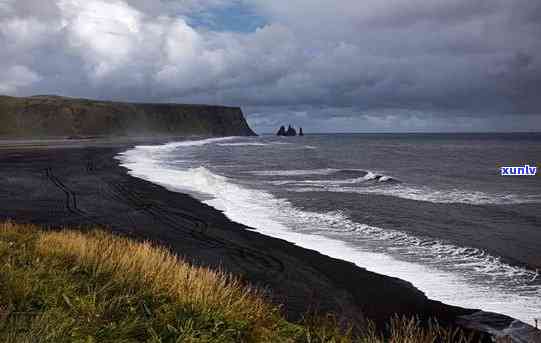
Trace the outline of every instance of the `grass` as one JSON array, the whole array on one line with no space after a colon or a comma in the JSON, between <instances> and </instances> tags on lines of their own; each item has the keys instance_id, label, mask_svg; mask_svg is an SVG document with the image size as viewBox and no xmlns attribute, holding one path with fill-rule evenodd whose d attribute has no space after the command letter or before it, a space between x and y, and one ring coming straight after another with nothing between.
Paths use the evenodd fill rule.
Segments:
<instances>
[{"instance_id":1,"label":"grass","mask_svg":"<svg viewBox=\"0 0 541 343\"><path fill-rule=\"evenodd\" d=\"M424 329L416 319L394 318L389 325L389 336L385 340L377 334L370 324L354 337L351 330L345 330L331 317L311 317L300 323L290 323L282 316L278 307L266 301L264 294L224 272L193 266L166 250L147 242L137 242L97 230L89 233L72 230L58 231L43 231L36 227L5 222L0 224L0 342L304 342L308 343L325 342L347 343L352 342L379 343L387 342L398 343L467 342L472 341L460 332L442 328L435 324Z\"/></svg>"}]
</instances>

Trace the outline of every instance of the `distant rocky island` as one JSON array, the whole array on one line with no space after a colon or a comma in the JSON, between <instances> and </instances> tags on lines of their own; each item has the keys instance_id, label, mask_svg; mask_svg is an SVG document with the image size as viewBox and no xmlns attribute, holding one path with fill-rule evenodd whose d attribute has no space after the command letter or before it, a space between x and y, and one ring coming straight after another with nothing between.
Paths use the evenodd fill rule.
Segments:
<instances>
[{"instance_id":1,"label":"distant rocky island","mask_svg":"<svg viewBox=\"0 0 541 343\"><path fill-rule=\"evenodd\" d=\"M101 136L190 135L226 136L237 136L256 135L248 125L240 107L235 107L157 103L130 103L70 98L51 95L19 97L0 96L0 137L13 138L79 138Z\"/></svg>"},{"instance_id":2,"label":"distant rocky island","mask_svg":"<svg viewBox=\"0 0 541 343\"><path fill-rule=\"evenodd\" d=\"M288 125L288 129L286 131L285 126L282 125L279 129L276 135L279 136L297 136L297 131L290 125ZM300 136L304 136L304 133L302 127L300 127L299 130L298 135Z\"/></svg>"}]
</instances>

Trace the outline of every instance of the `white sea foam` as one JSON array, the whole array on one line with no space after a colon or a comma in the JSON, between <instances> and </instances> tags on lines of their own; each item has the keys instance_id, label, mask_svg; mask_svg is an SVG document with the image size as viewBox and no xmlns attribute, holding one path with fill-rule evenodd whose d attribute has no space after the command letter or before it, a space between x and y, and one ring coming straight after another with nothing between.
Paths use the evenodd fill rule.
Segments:
<instances>
[{"instance_id":1,"label":"white sea foam","mask_svg":"<svg viewBox=\"0 0 541 343\"><path fill-rule=\"evenodd\" d=\"M137 148L121 154L119 158L132 175L160 184L174 191L182 190L210 196L203 202L223 211L230 219L258 229L263 234L281 238L304 247L316 250L333 257L349 261L373 271L407 280L423 291L431 298L455 305L503 313L530 323L534 317L538 317L541 306L541 286L527 283L536 277L532 272L504 264L496 258L476 249L456 246L442 242L418 238L399 231L386 230L353 222L341 213L318 213L296 210L289 202L275 197L269 193L240 186L225 177L218 175L203 167L180 170L165 166L160 162L160 147L155 149ZM166 152L170 147L164 147Z\"/></svg>"},{"instance_id":2,"label":"white sea foam","mask_svg":"<svg viewBox=\"0 0 541 343\"><path fill-rule=\"evenodd\" d=\"M489 204L500 205L509 204L532 203L541 201L541 196L529 196L510 194L490 194L485 192L477 191L456 189L446 190L437 190L424 186L417 187L400 184L377 188L375 187L363 189L343 189L338 191L369 193L374 193L421 201L427 201L437 203L461 203L477 205L484 204Z\"/></svg>"},{"instance_id":3,"label":"white sea foam","mask_svg":"<svg viewBox=\"0 0 541 343\"><path fill-rule=\"evenodd\" d=\"M327 169L322 169L300 170L273 170L255 171L245 172L253 175L264 176L290 176L313 175L329 175L338 171L338 169L326 168Z\"/></svg>"},{"instance_id":4,"label":"white sea foam","mask_svg":"<svg viewBox=\"0 0 541 343\"><path fill-rule=\"evenodd\" d=\"M260 142L236 142L234 143L219 143L216 145L221 146L239 147L248 146L271 146L275 145L288 146L292 148L293 149L305 149L314 150L318 148L316 146L308 145L298 145L293 143L283 142L264 142L266 143Z\"/></svg>"},{"instance_id":5,"label":"white sea foam","mask_svg":"<svg viewBox=\"0 0 541 343\"><path fill-rule=\"evenodd\" d=\"M377 180L375 179L379 176L365 176L365 177L345 179L319 180L274 180L266 181L266 183L274 185L292 185L297 186L310 185L323 187L328 186L334 186L358 184L365 183L369 181L375 180L378 182L383 182L392 180L392 178L387 176L382 176Z\"/></svg>"},{"instance_id":6,"label":"white sea foam","mask_svg":"<svg viewBox=\"0 0 541 343\"><path fill-rule=\"evenodd\" d=\"M379 183L387 183L396 178L369 171L363 177L343 179L307 180L302 179L274 180L265 181L266 183L279 186L288 185L293 186L289 190L295 192L307 192L324 191L342 193L373 194L378 194L412 200L439 203L460 203L476 205L488 204L493 205L536 203L541 202L541 195L494 194L478 191L456 189L440 190L431 188L427 186L415 186L402 183L398 184L367 184L366 181L375 181ZM298 176L321 175L331 175L341 170L338 169L316 169L312 170L255 171L247 172L254 175L265 176ZM349 185L365 184L365 187L353 187Z\"/></svg>"},{"instance_id":7,"label":"white sea foam","mask_svg":"<svg viewBox=\"0 0 541 343\"><path fill-rule=\"evenodd\" d=\"M361 177L343 179L307 180L304 179L300 180L295 179L285 180L270 180L264 182L276 186L291 185L289 186L302 187L296 192L300 192L304 190L303 186L310 186L324 188L324 189L349 185L360 184L376 181L381 183L390 181L395 179L389 176L374 173L370 171L366 172L358 169L351 169L347 171L365 172L366 174ZM248 172L256 175L277 176L297 176L320 175L329 175L346 170L328 169L321 169L317 170L304 170L269 171L261 172Z\"/></svg>"},{"instance_id":8,"label":"white sea foam","mask_svg":"<svg viewBox=\"0 0 541 343\"><path fill-rule=\"evenodd\" d=\"M239 137L230 136L232 137L227 137L211 138L195 140L189 140L177 142L173 142L162 145L136 146L136 149L143 150L160 151L162 152L174 150L181 147L186 147L201 146L210 144L238 139Z\"/></svg>"},{"instance_id":9,"label":"white sea foam","mask_svg":"<svg viewBox=\"0 0 541 343\"><path fill-rule=\"evenodd\" d=\"M378 176L372 172L369 171L362 179L365 180L371 180L376 178Z\"/></svg>"},{"instance_id":10,"label":"white sea foam","mask_svg":"<svg viewBox=\"0 0 541 343\"><path fill-rule=\"evenodd\" d=\"M424 201L436 203L460 203L476 205L490 204L495 205L530 203L537 203L541 202L541 195L525 195L503 194L490 194L478 191L469 191L457 189L447 190L435 190L428 187L420 187L410 186L403 184L394 184L383 187L379 185L363 187L347 187L345 182L321 182L319 183L312 183L312 187L303 187L291 188L290 190L296 192L306 192L323 191L345 193L370 194L378 194L419 201ZM296 183L292 180L288 181L282 180L284 185ZM297 184L302 186L302 182Z\"/></svg>"},{"instance_id":11,"label":"white sea foam","mask_svg":"<svg viewBox=\"0 0 541 343\"><path fill-rule=\"evenodd\" d=\"M236 143L219 143L216 145L221 146L229 146L233 147L242 146L266 146L270 145L265 143L251 142L238 142Z\"/></svg>"},{"instance_id":12,"label":"white sea foam","mask_svg":"<svg viewBox=\"0 0 541 343\"><path fill-rule=\"evenodd\" d=\"M253 175L264 176L300 176L323 175L331 175L340 172L351 171L362 173L367 173L361 177L342 179L310 180L299 179L283 180L274 180L266 181L266 183L277 185L285 185L289 184L298 185L306 185L310 184L315 185L332 185L337 186L342 185L363 183L367 181L375 180L379 182L388 182L386 181L396 180L390 176L384 175L370 171L365 171L358 169L351 169L345 170L329 168L325 169L299 170L279 170L255 171L245 172Z\"/></svg>"}]
</instances>

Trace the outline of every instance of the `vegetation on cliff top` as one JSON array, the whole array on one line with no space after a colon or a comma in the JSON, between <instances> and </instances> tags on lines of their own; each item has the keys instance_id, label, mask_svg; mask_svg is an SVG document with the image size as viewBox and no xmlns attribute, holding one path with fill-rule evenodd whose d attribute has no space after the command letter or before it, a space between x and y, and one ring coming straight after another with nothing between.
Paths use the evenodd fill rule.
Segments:
<instances>
[{"instance_id":1,"label":"vegetation on cliff top","mask_svg":"<svg viewBox=\"0 0 541 343\"><path fill-rule=\"evenodd\" d=\"M354 338L350 331L341 329L333 320L313 318L299 324L289 323L280 313L279 308L267 302L263 293L246 285L229 274L191 265L164 249L147 242L137 242L100 231L87 232L73 231L43 231L35 226L0 223L0 341L5 342L308 342L384 342L369 325L360 336ZM468 341L460 332L445 330L436 325L426 329L421 328L416 321L396 318L390 324L390 342L435 342L438 336L440 342Z\"/></svg>"},{"instance_id":2,"label":"vegetation on cliff top","mask_svg":"<svg viewBox=\"0 0 541 343\"><path fill-rule=\"evenodd\" d=\"M199 135L234 136L255 135L246 122L241 109L237 107L198 105L134 103L128 103L70 98L55 96L14 97L0 96L0 137L19 138L55 138L97 136L130 136L153 135Z\"/></svg>"}]
</instances>

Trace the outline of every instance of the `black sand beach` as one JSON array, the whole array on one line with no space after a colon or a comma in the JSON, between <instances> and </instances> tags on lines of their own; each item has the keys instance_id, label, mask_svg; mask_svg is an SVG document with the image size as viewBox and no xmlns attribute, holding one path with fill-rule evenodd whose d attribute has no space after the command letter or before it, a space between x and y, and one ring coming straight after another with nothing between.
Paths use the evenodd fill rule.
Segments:
<instances>
[{"instance_id":1,"label":"black sand beach","mask_svg":"<svg viewBox=\"0 0 541 343\"><path fill-rule=\"evenodd\" d=\"M284 305L283 310L290 319L300 319L307 311L332 312L347 320L359 320L362 314L382 326L394 314L416 315L424 318L435 317L442 323L456 323L459 316L472 314L477 311L449 306L430 300L421 292L405 281L370 272L353 264L325 256L315 251L305 249L282 240L261 235L255 230L230 221L220 212L203 204L187 195L171 192L157 185L129 176L113 157L131 146L134 142L90 141L62 141L43 143L21 143L5 142L0 144L0 220L39 224L54 229L66 227L95 228L96 226L138 239L152 240L171 248L174 252L197 264L223 269L243 278L247 282L268 289L273 301ZM509 325L513 319L498 315L495 321L503 328Z\"/></svg>"}]
</instances>

